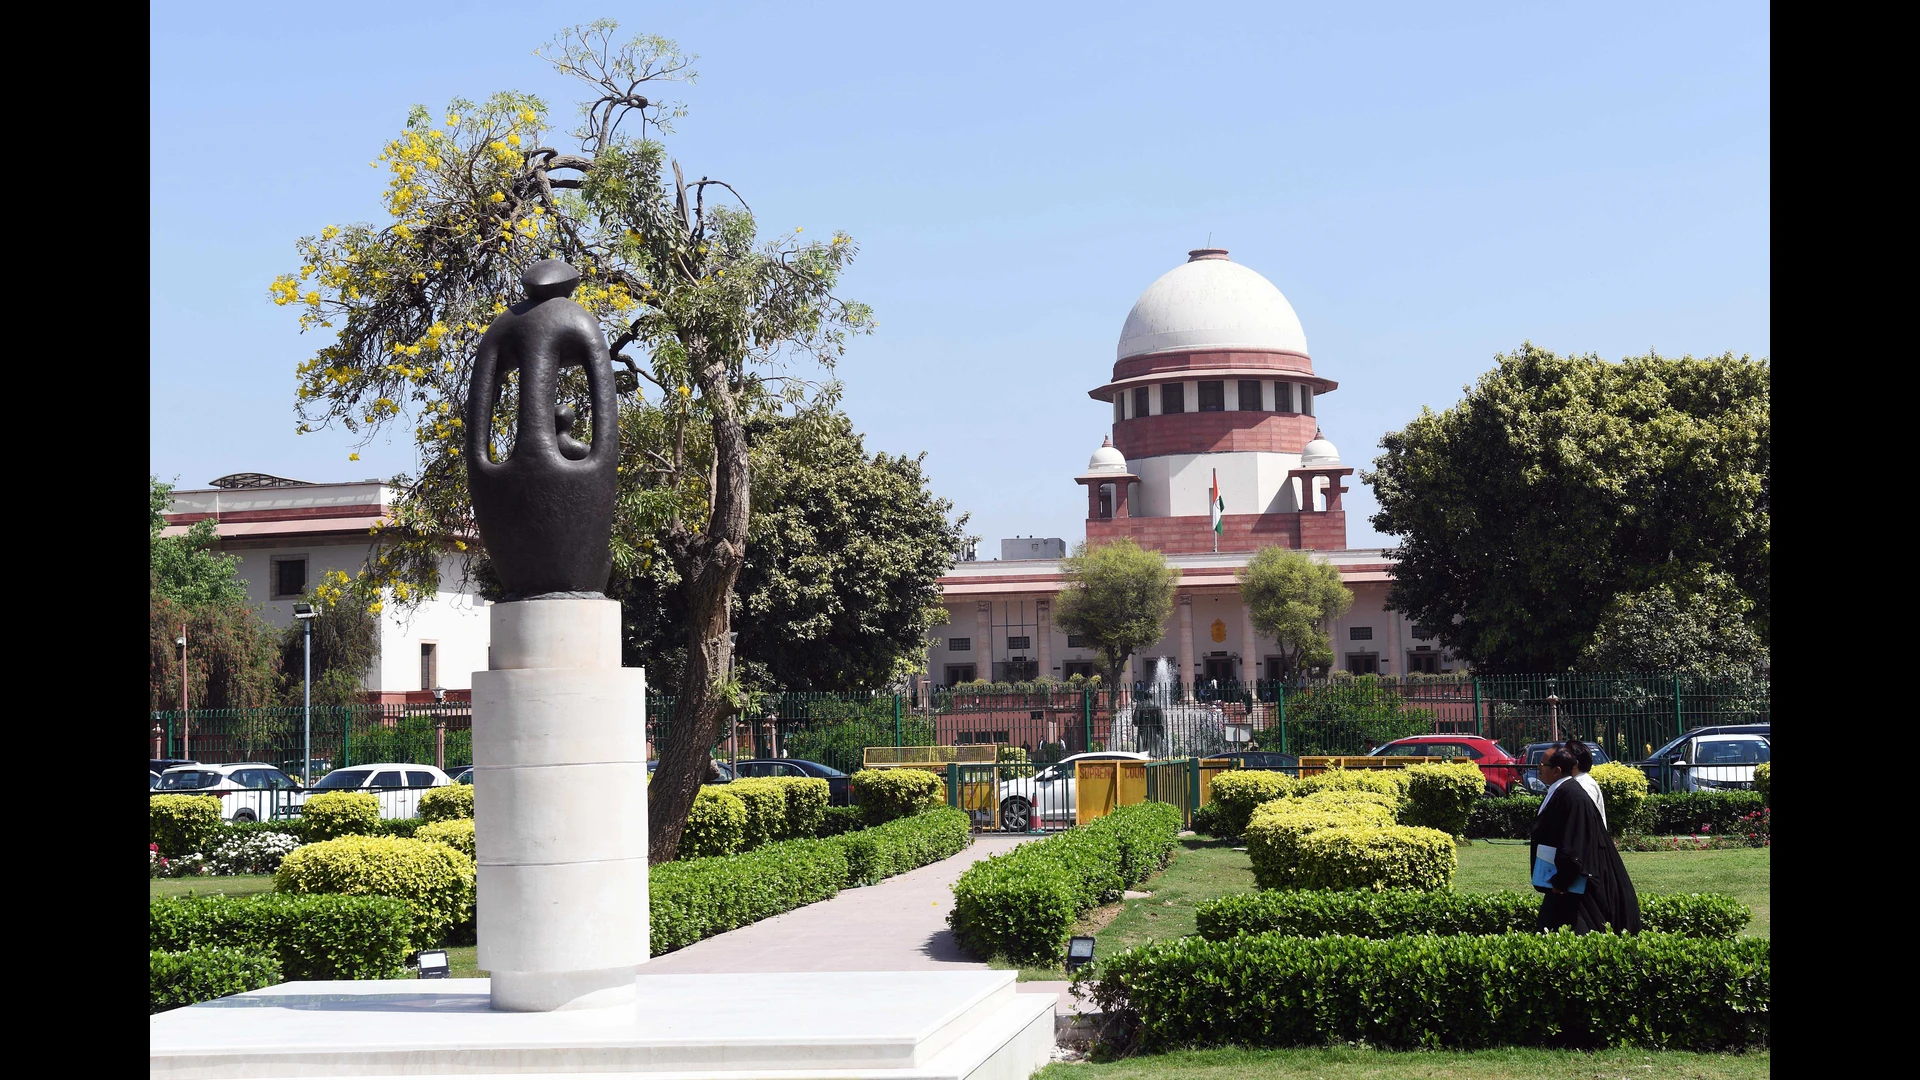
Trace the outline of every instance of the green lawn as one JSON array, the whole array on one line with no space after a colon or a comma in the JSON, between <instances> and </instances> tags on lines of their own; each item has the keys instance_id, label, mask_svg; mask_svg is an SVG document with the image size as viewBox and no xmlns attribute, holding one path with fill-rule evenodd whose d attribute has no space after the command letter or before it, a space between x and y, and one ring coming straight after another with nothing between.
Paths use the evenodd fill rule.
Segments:
<instances>
[{"instance_id":1,"label":"green lawn","mask_svg":"<svg viewBox=\"0 0 1920 1080\"><path fill-rule=\"evenodd\" d=\"M1307 1049L1254 1051L1224 1050L1176 1052L1104 1064L1053 1064L1037 1074L1038 1080L1273 1080L1280 1078L1314 1078L1320 1080L1573 1080L1663 1080L1756 1080L1770 1076L1769 1052L1719 1055L1626 1050L1592 1053L1513 1049L1468 1052L1391 1052L1349 1049Z\"/></svg>"},{"instance_id":2,"label":"green lawn","mask_svg":"<svg viewBox=\"0 0 1920 1080\"><path fill-rule=\"evenodd\" d=\"M1699 892L1724 892L1750 907L1754 918L1744 933L1749 936L1770 936L1770 847L1703 851L1652 852L1623 852L1621 857L1637 892L1644 894ZM1459 865L1454 886L1463 892L1531 891L1525 876L1528 846L1522 843L1502 844L1474 841L1458 850Z\"/></svg>"},{"instance_id":3,"label":"green lawn","mask_svg":"<svg viewBox=\"0 0 1920 1080\"><path fill-rule=\"evenodd\" d=\"M273 891L274 879L272 875L242 875L234 876L150 879L150 898L192 895L218 895L241 896Z\"/></svg>"}]
</instances>

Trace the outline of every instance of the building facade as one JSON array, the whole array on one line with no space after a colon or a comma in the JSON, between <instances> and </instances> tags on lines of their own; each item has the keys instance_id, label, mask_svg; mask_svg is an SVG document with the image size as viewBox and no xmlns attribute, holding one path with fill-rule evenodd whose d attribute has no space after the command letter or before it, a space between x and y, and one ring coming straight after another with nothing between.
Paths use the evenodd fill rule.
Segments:
<instances>
[{"instance_id":1,"label":"building facade","mask_svg":"<svg viewBox=\"0 0 1920 1080\"><path fill-rule=\"evenodd\" d=\"M364 568L373 546L370 530L386 518L399 493L379 480L319 485L251 472L219 478L204 489L175 491L164 535L179 536L202 519L215 522L220 552L235 556L251 602L269 623L283 627L293 622L293 607L313 583L333 569L354 575ZM362 679L367 702L433 702L436 687L450 700L467 700L473 671L487 669L490 618L476 584L466 583L460 559L448 558L441 567L440 592L410 609L390 602L380 614L374 660Z\"/></svg>"},{"instance_id":2,"label":"building facade","mask_svg":"<svg viewBox=\"0 0 1920 1080\"><path fill-rule=\"evenodd\" d=\"M1199 249L1147 288L1124 322L1110 376L1088 394L1112 408L1112 429L1075 481L1086 489L1086 540L1091 546L1124 536L1165 554L1180 574L1175 612L1161 641L1134 657L1126 681L1149 682L1163 660L1176 680L1248 681L1279 677L1279 659L1253 628L1234 575L1263 547L1302 549L1337 567L1356 599L1351 611L1329 627L1336 668L1358 673L1448 672L1461 666L1439 646L1433 628L1417 626L1384 606L1392 569L1386 549L1349 549L1342 497L1354 472L1320 431L1321 398L1339 385L1315 371L1298 316L1278 288L1219 249ZM1051 625L1053 601L1064 581L1058 556L959 563L941 582L949 620L934 633L925 679L938 686L984 678L998 683L1095 673L1095 652ZM1003 553L1017 555L1040 546L1030 538L1003 543Z\"/></svg>"}]
</instances>

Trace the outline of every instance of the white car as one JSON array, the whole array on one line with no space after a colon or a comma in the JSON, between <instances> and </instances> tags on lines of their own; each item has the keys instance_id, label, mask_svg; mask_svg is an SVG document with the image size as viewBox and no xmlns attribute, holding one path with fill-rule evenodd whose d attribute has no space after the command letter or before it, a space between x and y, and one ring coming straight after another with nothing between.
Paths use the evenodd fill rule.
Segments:
<instances>
[{"instance_id":1,"label":"white car","mask_svg":"<svg viewBox=\"0 0 1920 1080\"><path fill-rule=\"evenodd\" d=\"M188 764L167 769L149 794L177 794L210 795L220 799L222 820L237 822L282 820L296 816L304 796L296 782L276 767L259 761L227 764Z\"/></svg>"},{"instance_id":2,"label":"white car","mask_svg":"<svg viewBox=\"0 0 1920 1080\"><path fill-rule=\"evenodd\" d=\"M1701 735L1676 748L1672 764L1675 790L1743 790L1752 788L1757 765L1770 761L1770 741L1766 736L1743 734Z\"/></svg>"},{"instance_id":3,"label":"white car","mask_svg":"<svg viewBox=\"0 0 1920 1080\"><path fill-rule=\"evenodd\" d=\"M414 818L422 795L432 788L452 785L452 779L435 766L406 763L378 763L343 767L329 772L309 789L308 794L344 791L366 791L379 799L381 818Z\"/></svg>"},{"instance_id":4,"label":"white car","mask_svg":"<svg viewBox=\"0 0 1920 1080\"><path fill-rule=\"evenodd\" d=\"M1112 761L1149 761L1151 757L1144 753L1120 751L1094 751L1069 756L1054 764L1038 767L1033 777L1003 780L999 786L1001 828L1011 832L1023 832L1035 826L1076 824L1077 818L1075 795L1075 766L1077 762Z\"/></svg>"}]
</instances>

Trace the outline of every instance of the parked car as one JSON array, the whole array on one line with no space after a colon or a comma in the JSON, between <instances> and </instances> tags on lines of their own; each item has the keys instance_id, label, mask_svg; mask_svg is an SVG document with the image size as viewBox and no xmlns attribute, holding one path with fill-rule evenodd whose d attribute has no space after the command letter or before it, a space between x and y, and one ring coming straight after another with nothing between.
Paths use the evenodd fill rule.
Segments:
<instances>
[{"instance_id":1,"label":"parked car","mask_svg":"<svg viewBox=\"0 0 1920 1080\"><path fill-rule=\"evenodd\" d=\"M473 767L469 765L453 776L452 781L455 784L472 785Z\"/></svg>"},{"instance_id":2,"label":"parked car","mask_svg":"<svg viewBox=\"0 0 1920 1080\"><path fill-rule=\"evenodd\" d=\"M333 769L330 760L316 758L309 761L306 774L315 783ZM280 766L283 771L296 778L301 777L301 762L297 759L282 762Z\"/></svg>"},{"instance_id":3,"label":"parked car","mask_svg":"<svg viewBox=\"0 0 1920 1080\"><path fill-rule=\"evenodd\" d=\"M1519 755L1527 766L1522 775L1525 791L1535 795L1544 795L1548 786L1537 777L1538 766L1552 748L1561 744L1550 742L1529 744L1522 748ZM1583 744L1591 751L1593 764L1597 766L1612 761L1597 743L1587 742Z\"/></svg>"},{"instance_id":4,"label":"parked car","mask_svg":"<svg viewBox=\"0 0 1920 1080\"><path fill-rule=\"evenodd\" d=\"M1236 767L1242 769L1288 770L1290 772L1298 768L1298 759L1296 755L1265 751L1237 751L1228 753L1212 755L1205 759L1209 761L1223 759L1234 761Z\"/></svg>"},{"instance_id":5,"label":"parked car","mask_svg":"<svg viewBox=\"0 0 1920 1080\"><path fill-rule=\"evenodd\" d=\"M1510 791L1524 790L1518 774L1521 762L1493 740L1481 736L1430 734L1395 740L1372 750L1368 756L1404 756L1470 759L1480 767L1486 782L1485 793L1492 797L1504 796Z\"/></svg>"},{"instance_id":6,"label":"parked car","mask_svg":"<svg viewBox=\"0 0 1920 1080\"><path fill-rule=\"evenodd\" d=\"M160 773L150 771L150 791L159 787L161 777Z\"/></svg>"},{"instance_id":7,"label":"parked car","mask_svg":"<svg viewBox=\"0 0 1920 1080\"><path fill-rule=\"evenodd\" d=\"M211 795L220 799L222 820L237 822L283 820L297 815L305 794L293 779L274 766L259 761L217 765L195 763L172 767L162 773L152 794L178 794Z\"/></svg>"},{"instance_id":8,"label":"parked car","mask_svg":"<svg viewBox=\"0 0 1920 1080\"><path fill-rule=\"evenodd\" d=\"M710 759L710 766L707 778L703 780L703 784L722 784L730 782L735 777L728 763ZM648 761L647 765L649 777L657 770L658 763L657 759Z\"/></svg>"},{"instance_id":9,"label":"parked car","mask_svg":"<svg viewBox=\"0 0 1920 1080\"><path fill-rule=\"evenodd\" d=\"M1734 725L1710 725L1690 729L1649 753L1647 757L1632 764L1647 774L1653 791L1658 792L1673 790L1665 786L1665 781L1670 780L1671 765L1676 756L1684 755L1688 744L1699 737L1713 735L1759 735L1770 739L1770 723Z\"/></svg>"},{"instance_id":10,"label":"parked car","mask_svg":"<svg viewBox=\"0 0 1920 1080\"><path fill-rule=\"evenodd\" d=\"M197 760L191 759L150 759L150 771L155 773L164 775L171 768L183 765L195 765L200 764Z\"/></svg>"},{"instance_id":11,"label":"parked car","mask_svg":"<svg viewBox=\"0 0 1920 1080\"><path fill-rule=\"evenodd\" d=\"M1635 764L1648 774L1652 790L1660 793L1707 790L1744 790L1752 788L1757 765L1770 761L1770 739L1766 735L1754 733L1689 734L1666 745L1654 758Z\"/></svg>"},{"instance_id":12,"label":"parked car","mask_svg":"<svg viewBox=\"0 0 1920 1080\"><path fill-rule=\"evenodd\" d=\"M449 785L454 781L435 766L406 763L377 763L335 769L307 790L311 794L344 791L364 791L375 795L380 804L380 815L387 820L416 817L419 801L426 790Z\"/></svg>"},{"instance_id":13,"label":"parked car","mask_svg":"<svg viewBox=\"0 0 1920 1080\"><path fill-rule=\"evenodd\" d=\"M1149 761L1151 757L1144 753L1117 751L1096 751L1071 755L1054 764L1038 768L1032 777L1003 780L999 785L1001 829L1011 832L1024 832L1038 825L1071 825L1077 822L1075 783L1077 762L1114 761Z\"/></svg>"},{"instance_id":14,"label":"parked car","mask_svg":"<svg viewBox=\"0 0 1920 1080\"><path fill-rule=\"evenodd\" d=\"M808 760L784 758L780 759L755 759L736 761L733 766L733 774L740 778L773 777L785 776L818 778L826 780L829 786L829 804L842 807L850 804L849 774L826 765Z\"/></svg>"}]
</instances>

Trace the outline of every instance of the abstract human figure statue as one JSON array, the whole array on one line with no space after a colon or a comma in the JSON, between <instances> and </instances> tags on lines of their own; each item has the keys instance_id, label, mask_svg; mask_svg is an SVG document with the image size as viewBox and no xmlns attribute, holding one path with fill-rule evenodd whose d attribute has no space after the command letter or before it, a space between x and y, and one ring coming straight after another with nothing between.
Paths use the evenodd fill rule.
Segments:
<instances>
[{"instance_id":1,"label":"abstract human figure statue","mask_svg":"<svg viewBox=\"0 0 1920 1080\"><path fill-rule=\"evenodd\" d=\"M614 380L605 339L595 318L569 297L581 279L577 270L561 260L541 260L521 276L527 298L495 318L477 348L465 419L469 487L481 539L509 600L601 597L611 572L610 536L615 503L618 444ZM576 413L556 400L560 372L571 365L586 369L593 425L590 445L572 437ZM494 461L491 447L492 417L508 372L520 371L518 405L512 449L505 461Z\"/></svg>"}]
</instances>

